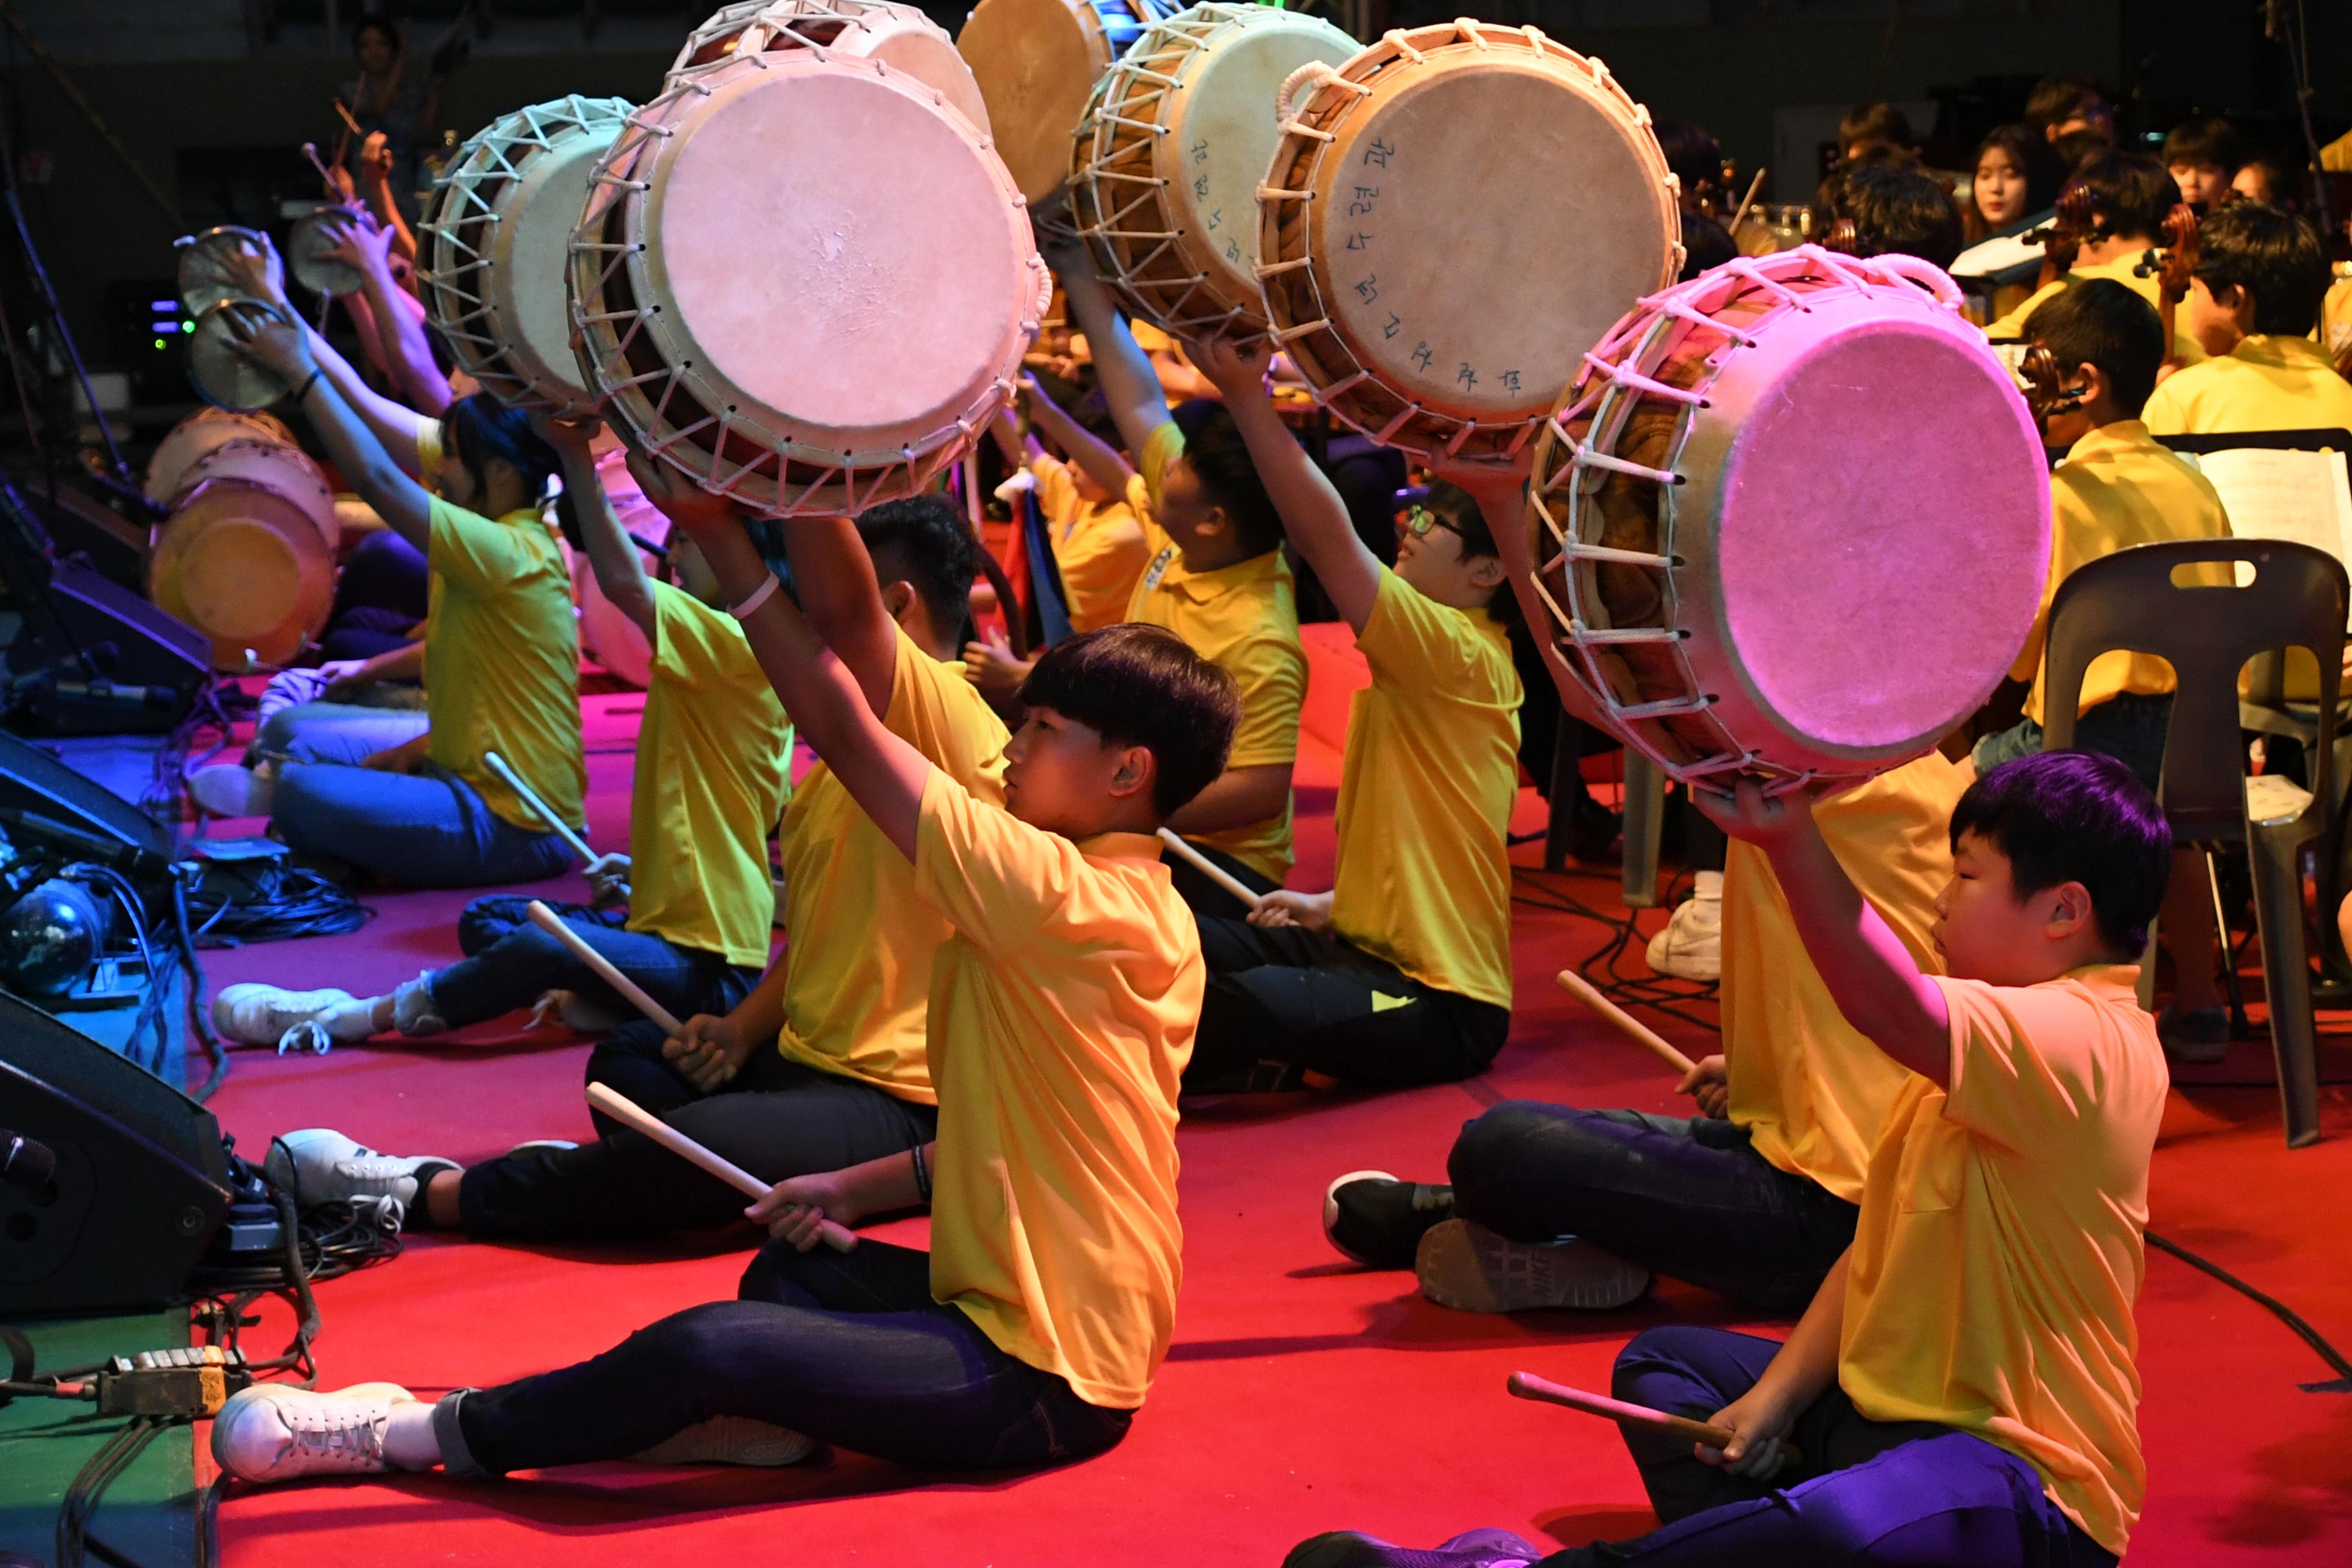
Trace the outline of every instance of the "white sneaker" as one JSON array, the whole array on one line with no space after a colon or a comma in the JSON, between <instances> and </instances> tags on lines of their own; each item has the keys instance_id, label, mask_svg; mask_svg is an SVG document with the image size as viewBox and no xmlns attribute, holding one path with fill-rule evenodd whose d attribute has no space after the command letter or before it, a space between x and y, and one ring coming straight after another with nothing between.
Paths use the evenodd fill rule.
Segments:
<instances>
[{"instance_id":1,"label":"white sneaker","mask_svg":"<svg viewBox=\"0 0 2352 1568\"><path fill-rule=\"evenodd\" d=\"M748 1417L719 1415L694 1425L635 1456L638 1461L650 1464L715 1465L773 1468L801 1463L814 1451L815 1440L803 1434Z\"/></svg>"},{"instance_id":2,"label":"white sneaker","mask_svg":"<svg viewBox=\"0 0 2352 1568\"><path fill-rule=\"evenodd\" d=\"M293 991L261 983L242 983L224 987L215 996L212 1009L213 1027L226 1038L248 1045L277 1045L281 1054L290 1047L305 1047L323 1053L336 1042L365 1039L375 1032L368 1009L352 1005L358 999L341 989Z\"/></svg>"},{"instance_id":3,"label":"white sneaker","mask_svg":"<svg viewBox=\"0 0 2352 1568\"><path fill-rule=\"evenodd\" d=\"M292 1194L298 1209L305 1211L330 1204L373 1205L396 1229L417 1201L431 1175L441 1169L460 1170L457 1163L435 1157L397 1157L380 1154L331 1129L309 1129L285 1134L273 1141L265 1161L265 1174L273 1184Z\"/></svg>"},{"instance_id":4,"label":"white sneaker","mask_svg":"<svg viewBox=\"0 0 2352 1568\"><path fill-rule=\"evenodd\" d=\"M1454 1219L1434 1226L1422 1237L1415 1258L1416 1274L1423 1296L1441 1306L1472 1312L1497 1313L1536 1310L1613 1310L1635 1300L1650 1288L1651 1271L1591 1244L1573 1238L1548 1245L1520 1244L1469 1221Z\"/></svg>"},{"instance_id":5,"label":"white sneaker","mask_svg":"<svg viewBox=\"0 0 2352 1568\"><path fill-rule=\"evenodd\" d=\"M1711 982L1720 979L1723 872L1704 870L1696 873L1693 895L1674 910L1665 927L1647 943L1646 961L1654 973L1694 981Z\"/></svg>"},{"instance_id":6,"label":"white sneaker","mask_svg":"<svg viewBox=\"0 0 2352 1568\"><path fill-rule=\"evenodd\" d=\"M234 817L268 816L273 805L275 779L269 773L234 763L201 768L187 779L190 796L205 812L215 816Z\"/></svg>"},{"instance_id":7,"label":"white sneaker","mask_svg":"<svg viewBox=\"0 0 2352 1568\"><path fill-rule=\"evenodd\" d=\"M375 1474L393 1468L384 1453L384 1434L394 1405L417 1403L404 1388L387 1383L360 1384L330 1394L272 1383L251 1385L230 1397L215 1418L211 1439L213 1457L223 1471L249 1482L276 1482L324 1474Z\"/></svg>"}]
</instances>

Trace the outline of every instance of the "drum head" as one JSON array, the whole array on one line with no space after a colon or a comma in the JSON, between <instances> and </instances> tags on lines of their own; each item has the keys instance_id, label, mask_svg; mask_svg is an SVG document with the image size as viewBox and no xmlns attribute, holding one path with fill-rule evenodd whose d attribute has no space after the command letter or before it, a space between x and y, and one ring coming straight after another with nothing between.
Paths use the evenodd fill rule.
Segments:
<instances>
[{"instance_id":1,"label":"drum head","mask_svg":"<svg viewBox=\"0 0 2352 1568\"><path fill-rule=\"evenodd\" d=\"M273 279L283 283L283 263L265 237L251 229L228 226L208 229L181 243L178 253L176 285L184 308L193 317L222 300L246 294L246 283L225 265L238 247L248 245L269 255L268 271Z\"/></svg>"},{"instance_id":2,"label":"drum head","mask_svg":"<svg viewBox=\"0 0 2352 1568\"><path fill-rule=\"evenodd\" d=\"M241 355L232 347L227 330L233 311L242 309L267 310L270 308L257 300L232 299L218 302L197 318L188 350L189 374L197 392L216 407L244 414L257 411L285 397L293 389L282 377Z\"/></svg>"},{"instance_id":3,"label":"drum head","mask_svg":"<svg viewBox=\"0 0 2352 1568\"><path fill-rule=\"evenodd\" d=\"M1043 202L1064 184L1069 170L1072 140L1097 79L1115 57L1105 27L1091 5L1077 0L980 0L957 39L957 47L977 81L998 152L1024 198L1033 204Z\"/></svg>"},{"instance_id":4,"label":"drum head","mask_svg":"<svg viewBox=\"0 0 2352 1568\"><path fill-rule=\"evenodd\" d=\"M364 273L348 262L327 257L325 253L338 244L343 231L361 221L345 208L325 205L296 222L288 240L288 265L296 280L319 294L338 298L358 293L365 286Z\"/></svg>"},{"instance_id":5,"label":"drum head","mask_svg":"<svg viewBox=\"0 0 2352 1568\"><path fill-rule=\"evenodd\" d=\"M287 501L310 521L330 550L339 546L341 534L334 498L319 466L299 448L274 441L240 438L223 443L190 466L183 476L173 500L208 482L229 479L270 491Z\"/></svg>"},{"instance_id":6,"label":"drum head","mask_svg":"<svg viewBox=\"0 0 2352 1568\"><path fill-rule=\"evenodd\" d=\"M290 447L295 444L290 430L273 416L257 413L243 414L205 406L181 422L167 434L149 459L142 488L149 500L168 503L180 490L188 468L208 453L232 441L272 442Z\"/></svg>"},{"instance_id":7,"label":"drum head","mask_svg":"<svg viewBox=\"0 0 2352 1568\"><path fill-rule=\"evenodd\" d=\"M563 140L532 159L516 190L502 205L491 250L492 268L485 287L493 333L538 391L564 408L587 413L595 404L574 356L565 278L571 233L585 205L592 174L621 125L620 121Z\"/></svg>"},{"instance_id":8,"label":"drum head","mask_svg":"<svg viewBox=\"0 0 2352 1568\"><path fill-rule=\"evenodd\" d=\"M972 407L1002 372L1013 303L1033 291L1019 247L992 240L1022 219L983 149L923 96L871 69L742 69L721 87L692 130L662 147L646 216L651 260L663 307L654 331L689 349L671 361L696 360L820 444L844 452L933 440Z\"/></svg>"},{"instance_id":9,"label":"drum head","mask_svg":"<svg viewBox=\"0 0 2352 1568\"><path fill-rule=\"evenodd\" d=\"M149 564L150 595L159 607L205 634L212 640L215 668L238 671L247 668L247 653L261 665L283 665L324 625L334 595L334 563L331 552L300 510L272 490L235 480L222 480L194 489L162 529Z\"/></svg>"}]
</instances>

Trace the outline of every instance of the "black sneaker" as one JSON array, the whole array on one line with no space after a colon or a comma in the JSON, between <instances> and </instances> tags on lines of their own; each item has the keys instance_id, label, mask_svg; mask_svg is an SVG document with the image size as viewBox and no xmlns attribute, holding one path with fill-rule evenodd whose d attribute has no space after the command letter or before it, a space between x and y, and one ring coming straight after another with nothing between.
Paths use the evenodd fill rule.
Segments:
<instances>
[{"instance_id":1,"label":"black sneaker","mask_svg":"<svg viewBox=\"0 0 2352 1568\"><path fill-rule=\"evenodd\" d=\"M1408 1184L1385 1172L1366 1170L1347 1173L1331 1182L1324 1196L1322 1220L1327 1237L1342 1255L1375 1269L1412 1268L1422 1236L1433 1226L1453 1217L1453 1194L1450 1185Z\"/></svg>"},{"instance_id":2,"label":"black sneaker","mask_svg":"<svg viewBox=\"0 0 2352 1568\"><path fill-rule=\"evenodd\" d=\"M1495 1528L1467 1531L1433 1549L1406 1549L1354 1531L1328 1532L1301 1543L1285 1558L1283 1568L1527 1568L1548 1553L1514 1534Z\"/></svg>"},{"instance_id":3,"label":"black sneaker","mask_svg":"<svg viewBox=\"0 0 2352 1568\"><path fill-rule=\"evenodd\" d=\"M2158 1016L2158 1030L2163 1049L2174 1061L2190 1065L2210 1065L2223 1060L2229 1053L2232 1033L2231 1015L2224 1009L2198 1009L2181 1012L2168 1005Z\"/></svg>"}]
</instances>

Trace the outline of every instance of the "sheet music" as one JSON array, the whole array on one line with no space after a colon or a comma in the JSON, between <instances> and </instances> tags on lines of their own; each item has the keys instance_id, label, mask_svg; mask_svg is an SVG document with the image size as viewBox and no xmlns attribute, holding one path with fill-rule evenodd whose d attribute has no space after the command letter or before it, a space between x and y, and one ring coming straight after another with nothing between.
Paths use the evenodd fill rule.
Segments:
<instances>
[{"instance_id":1,"label":"sheet music","mask_svg":"<svg viewBox=\"0 0 2352 1568\"><path fill-rule=\"evenodd\" d=\"M2235 537L2273 539L2313 545L2342 562L2352 561L2352 479L2347 478L2347 454L2337 450L2310 451L2248 447L2199 455L2192 459L2221 494Z\"/></svg>"}]
</instances>

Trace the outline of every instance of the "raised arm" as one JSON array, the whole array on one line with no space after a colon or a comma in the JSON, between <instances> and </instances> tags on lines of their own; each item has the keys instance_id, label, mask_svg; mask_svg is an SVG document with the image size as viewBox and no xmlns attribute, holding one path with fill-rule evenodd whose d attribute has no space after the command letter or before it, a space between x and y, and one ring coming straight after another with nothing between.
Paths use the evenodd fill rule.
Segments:
<instances>
[{"instance_id":1,"label":"raised arm","mask_svg":"<svg viewBox=\"0 0 2352 1568\"><path fill-rule=\"evenodd\" d=\"M354 224L347 229L341 241L324 254L359 267L364 277L363 291L391 379L414 405L437 416L452 401L448 380L435 363L423 320L414 299L393 279L388 257L392 231Z\"/></svg>"},{"instance_id":2,"label":"raised arm","mask_svg":"<svg viewBox=\"0 0 2352 1568\"><path fill-rule=\"evenodd\" d=\"M1139 347L1082 244L1058 243L1048 248L1047 258L1062 282L1073 325L1086 335L1109 410L1130 452L1141 455L1154 432L1170 422L1165 393L1148 355Z\"/></svg>"},{"instance_id":3,"label":"raised arm","mask_svg":"<svg viewBox=\"0 0 2352 1568\"><path fill-rule=\"evenodd\" d=\"M1927 978L1878 911L1862 897L1820 833L1811 809L1822 792L1801 789L1768 799L1754 780L1742 778L1732 795L1703 788L1692 792L1696 804L1729 835L1756 844L1766 851L1806 952L1847 1022L1892 1058L1942 1088L1948 1085L1950 1069L1949 1010L1941 991Z\"/></svg>"},{"instance_id":4,"label":"raised arm","mask_svg":"<svg viewBox=\"0 0 2352 1568\"><path fill-rule=\"evenodd\" d=\"M786 593L767 586L772 579L731 505L656 462L632 452L629 467L647 497L693 539L709 563L729 604L739 606L765 591L761 603L740 618L747 640L793 723L825 760L831 772L890 842L911 860L915 853L921 802L933 766L919 752L884 727L848 667L824 644ZM791 523L792 530L846 530L856 549L854 525L846 520L811 520ZM795 551L794 574L803 593L814 597L802 562L807 552Z\"/></svg>"},{"instance_id":5,"label":"raised arm","mask_svg":"<svg viewBox=\"0 0 2352 1568\"><path fill-rule=\"evenodd\" d=\"M1124 498L1136 471L1118 451L1079 426L1031 376L1024 374L1021 384L1027 413L1036 427L1051 438L1076 465L1114 497Z\"/></svg>"},{"instance_id":6,"label":"raised arm","mask_svg":"<svg viewBox=\"0 0 2352 1568\"><path fill-rule=\"evenodd\" d=\"M1381 563L1360 538L1339 494L1278 417L1265 382L1267 353L1264 343L1247 351L1224 339L1193 345L1193 359L1219 389L1249 449L1252 461L1282 521L1287 538L1306 560L1344 618L1360 635L1370 616L1380 591Z\"/></svg>"},{"instance_id":7,"label":"raised arm","mask_svg":"<svg viewBox=\"0 0 2352 1568\"><path fill-rule=\"evenodd\" d=\"M849 518L812 518L787 523L787 545L803 612L810 626L853 676L872 713L878 718L887 712L896 675L899 632L883 602L872 561Z\"/></svg>"},{"instance_id":8,"label":"raised arm","mask_svg":"<svg viewBox=\"0 0 2352 1568\"><path fill-rule=\"evenodd\" d=\"M283 376L300 395L301 405L343 477L394 532L422 551L429 547L431 496L394 459L360 416L347 404L311 357L307 330L288 316L250 311L238 318L229 340L240 353Z\"/></svg>"},{"instance_id":9,"label":"raised arm","mask_svg":"<svg viewBox=\"0 0 2352 1568\"><path fill-rule=\"evenodd\" d=\"M601 482L590 445L596 426L593 423L568 423L540 417L533 420L534 426L559 455L565 494L570 497L597 584L606 598L651 639L656 630L655 594L638 549L614 511Z\"/></svg>"},{"instance_id":10,"label":"raised arm","mask_svg":"<svg viewBox=\"0 0 2352 1568\"><path fill-rule=\"evenodd\" d=\"M414 266L418 256L416 243L391 191L390 182L394 163L385 132L374 132L366 138L361 152L359 185L379 224L390 233L392 247Z\"/></svg>"}]
</instances>

